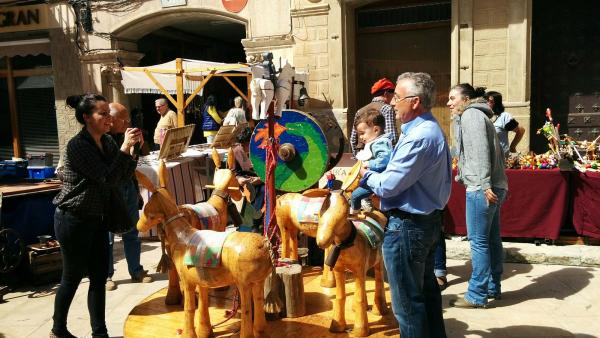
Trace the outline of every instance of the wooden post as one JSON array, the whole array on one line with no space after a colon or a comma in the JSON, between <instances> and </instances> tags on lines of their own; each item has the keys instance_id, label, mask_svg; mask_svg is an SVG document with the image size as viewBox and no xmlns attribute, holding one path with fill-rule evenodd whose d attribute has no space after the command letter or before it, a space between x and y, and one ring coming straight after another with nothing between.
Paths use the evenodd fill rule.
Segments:
<instances>
[{"instance_id":1,"label":"wooden post","mask_svg":"<svg viewBox=\"0 0 600 338\"><path fill-rule=\"evenodd\" d=\"M16 101L17 99L16 94L16 90L12 65L11 58L6 56L7 74L7 78L6 76L8 92L9 109L11 120L12 140L13 148L13 152L15 157L22 157L22 152L20 136L20 132L18 122L18 115Z\"/></svg>"},{"instance_id":2,"label":"wooden post","mask_svg":"<svg viewBox=\"0 0 600 338\"><path fill-rule=\"evenodd\" d=\"M185 103L183 83L183 72L184 72L182 64L182 58L176 58L176 84L177 106L177 111L178 127L183 127L185 124L185 118L184 113Z\"/></svg>"},{"instance_id":3,"label":"wooden post","mask_svg":"<svg viewBox=\"0 0 600 338\"><path fill-rule=\"evenodd\" d=\"M292 264L287 266L277 267L276 272L280 278L284 287L285 301L285 312L287 318L293 318L305 316L305 304L302 268L300 264Z\"/></svg>"}]
</instances>

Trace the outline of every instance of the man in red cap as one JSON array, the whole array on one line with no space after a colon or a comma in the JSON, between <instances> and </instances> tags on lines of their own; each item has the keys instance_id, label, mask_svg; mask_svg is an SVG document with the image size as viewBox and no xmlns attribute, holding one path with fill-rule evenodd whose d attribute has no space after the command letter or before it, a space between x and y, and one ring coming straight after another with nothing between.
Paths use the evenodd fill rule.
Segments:
<instances>
[{"instance_id":1,"label":"man in red cap","mask_svg":"<svg viewBox=\"0 0 600 338\"><path fill-rule=\"evenodd\" d=\"M371 89L371 93L374 97L370 103L358 110L355 116L355 119L362 113L367 111L373 108L379 111L385 117L385 128L384 132L391 140L394 145L396 143L398 136L396 128L395 112L390 103L394 95L395 86L388 78L382 78L374 83ZM356 126L353 127L350 138L350 143L352 152L354 155L363 147L359 142L356 130Z\"/></svg>"}]
</instances>

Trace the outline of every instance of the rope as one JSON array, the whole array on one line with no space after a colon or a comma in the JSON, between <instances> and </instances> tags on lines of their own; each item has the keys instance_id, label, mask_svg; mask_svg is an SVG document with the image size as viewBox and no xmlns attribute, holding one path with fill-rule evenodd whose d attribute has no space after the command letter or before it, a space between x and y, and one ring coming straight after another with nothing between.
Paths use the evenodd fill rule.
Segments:
<instances>
[{"instance_id":1,"label":"rope","mask_svg":"<svg viewBox=\"0 0 600 338\"><path fill-rule=\"evenodd\" d=\"M271 244L275 257L275 261L277 261L279 257L278 251L280 242L279 234L275 212L276 195L275 186L275 170L277 163L278 150L279 146L278 141L274 138L270 138L266 150L266 161L265 194L266 206L264 230L264 235ZM269 129L274 126L269 125Z\"/></svg>"}]
</instances>

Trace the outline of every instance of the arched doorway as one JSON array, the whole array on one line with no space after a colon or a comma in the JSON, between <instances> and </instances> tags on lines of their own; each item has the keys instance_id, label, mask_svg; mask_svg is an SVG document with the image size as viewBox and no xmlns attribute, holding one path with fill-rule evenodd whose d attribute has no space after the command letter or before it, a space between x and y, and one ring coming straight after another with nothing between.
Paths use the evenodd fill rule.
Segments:
<instances>
[{"instance_id":1,"label":"arched doorway","mask_svg":"<svg viewBox=\"0 0 600 338\"><path fill-rule=\"evenodd\" d=\"M189 9L185 12L173 11L165 14L161 13L160 17L152 15L142 20L136 20L120 30L115 35L120 39L135 42L137 51L145 55L140 61L139 66L146 66L158 64L170 61L176 58L181 58L228 63L245 62L245 53L241 41L246 35L246 22L239 18L217 13ZM186 124L193 123L197 126L191 143L199 143L204 141L201 128L201 107L207 95L215 95L217 102L217 109L221 112L225 112L233 106L233 99L238 95L232 87L222 78L213 78L204 88L201 95L197 96L187 109L185 118ZM159 117L155 110L154 101L162 95L144 94L130 100L132 108L132 119L151 133L155 127ZM232 80L243 92L247 91L246 78L233 78ZM146 135L147 139L151 139L153 135Z\"/></svg>"}]
</instances>

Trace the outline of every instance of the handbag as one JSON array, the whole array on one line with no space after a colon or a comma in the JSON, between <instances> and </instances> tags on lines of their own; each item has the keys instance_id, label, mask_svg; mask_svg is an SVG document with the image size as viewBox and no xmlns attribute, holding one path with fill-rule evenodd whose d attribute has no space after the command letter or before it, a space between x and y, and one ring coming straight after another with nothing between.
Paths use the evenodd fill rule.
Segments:
<instances>
[{"instance_id":1,"label":"handbag","mask_svg":"<svg viewBox=\"0 0 600 338\"><path fill-rule=\"evenodd\" d=\"M121 193L117 188L110 188L109 200L107 204L107 210L105 213L105 223L108 230L109 231L115 234L123 234L132 231L135 225L130 217L129 212Z\"/></svg>"}]
</instances>

